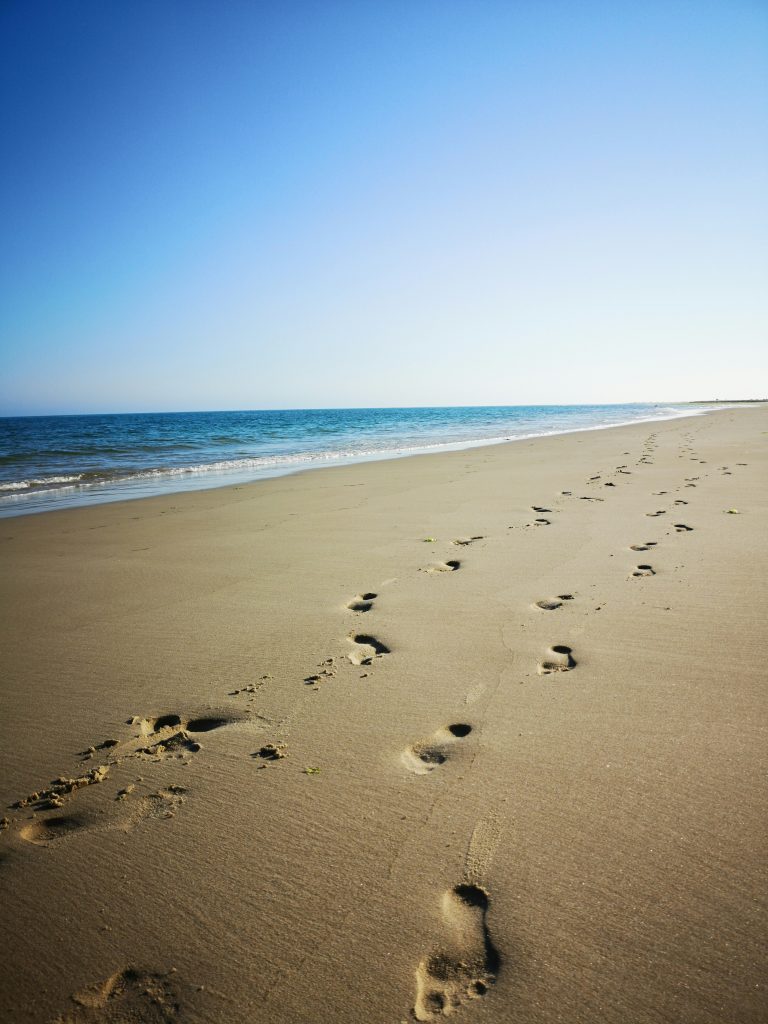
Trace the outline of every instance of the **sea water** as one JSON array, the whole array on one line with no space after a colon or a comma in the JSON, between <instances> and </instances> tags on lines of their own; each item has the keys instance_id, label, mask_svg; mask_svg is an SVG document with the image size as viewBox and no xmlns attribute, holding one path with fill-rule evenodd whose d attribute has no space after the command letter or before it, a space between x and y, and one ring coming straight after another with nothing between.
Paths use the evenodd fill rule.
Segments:
<instances>
[{"instance_id":1,"label":"sea water","mask_svg":"<svg viewBox=\"0 0 768 1024\"><path fill-rule=\"evenodd\" d=\"M693 414L701 410L689 405L628 404L612 405L407 408L201 412L0 418L0 517L75 506L241 483L304 469L403 456Z\"/></svg>"}]
</instances>

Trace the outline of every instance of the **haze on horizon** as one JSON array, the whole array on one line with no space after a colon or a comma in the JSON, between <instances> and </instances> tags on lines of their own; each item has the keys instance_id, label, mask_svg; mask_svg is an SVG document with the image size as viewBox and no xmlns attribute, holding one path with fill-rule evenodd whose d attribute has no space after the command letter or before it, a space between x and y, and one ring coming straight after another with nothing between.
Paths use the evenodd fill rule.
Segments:
<instances>
[{"instance_id":1,"label":"haze on horizon","mask_svg":"<svg viewBox=\"0 0 768 1024\"><path fill-rule=\"evenodd\" d=\"M0 170L0 415L161 410L579 403L761 397L768 393L765 280L768 266L768 6L745 0L667 3L406 2L140 2L125 4L9 0L0 9L0 100L4 157Z\"/></svg>"}]
</instances>

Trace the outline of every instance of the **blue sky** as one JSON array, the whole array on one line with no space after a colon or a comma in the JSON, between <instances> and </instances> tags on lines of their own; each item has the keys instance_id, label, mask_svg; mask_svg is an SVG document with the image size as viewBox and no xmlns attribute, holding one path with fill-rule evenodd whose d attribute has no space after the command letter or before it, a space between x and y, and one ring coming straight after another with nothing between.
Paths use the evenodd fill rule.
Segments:
<instances>
[{"instance_id":1,"label":"blue sky","mask_svg":"<svg viewBox=\"0 0 768 1024\"><path fill-rule=\"evenodd\" d=\"M758 2L591 2L456 0L249 3L190 0L55 0L6 0L0 7L0 224L0 413L12 413L663 400L768 395L765 280L768 263L768 6Z\"/></svg>"}]
</instances>

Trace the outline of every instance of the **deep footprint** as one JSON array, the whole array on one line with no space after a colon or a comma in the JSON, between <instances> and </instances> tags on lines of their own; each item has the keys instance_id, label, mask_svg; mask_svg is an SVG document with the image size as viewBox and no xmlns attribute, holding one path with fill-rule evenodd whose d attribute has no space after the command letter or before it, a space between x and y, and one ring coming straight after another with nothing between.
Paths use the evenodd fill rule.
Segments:
<instances>
[{"instance_id":1,"label":"deep footprint","mask_svg":"<svg viewBox=\"0 0 768 1024\"><path fill-rule=\"evenodd\" d=\"M448 760L451 746L456 740L464 738L472 732L472 726L465 723L455 723L438 730L433 736L426 740L417 742L403 751L402 759L406 767L415 774L427 774Z\"/></svg>"},{"instance_id":2,"label":"deep footprint","mask_svg":"<svg viewBox=\"0 0 768 1024\"><path fill-rule=\"evenodd\" d=\"M416 972L416 996L413 1013L417 1020L426 1021L441 1015L447 1016L468 1001L483 997L497 980L502 960L491 939L487 923L489 900L488 893L477 885L460 884L444 894L441 908L448 936L441 949L421 961Z\"/></svg>"},{"instance_id":3,"label":"deep footprint","mask_svg":"<svg viewBox=\"0 0 768 1024\"><path fill-rule=\"evenodd\" d=\"M679 523L672 524L677 532L692 532L693 528L685 524Z\"/></svg>"},{"instance_id":4,"label":"deep footprint","mask_svg":"<svg viewBox=\"0 0 768 1024\"><path fill-rule=\"evenodd\" d=\"M357 634L349 638L349 642L353 644L353 650L347 655L352 665L369 665L377 658L391 653L390 649L374 637L366 634Z\"/></svg>"},{"instance_id":5,"label":"deep footprint","mask_svg":"<svg viewBox=\"0 0 768 1024\"><path fill-rule=\"evenodd\" d=\"M461 566L461 562L457 560L447 560L449 561L438 563L433 563L426 567L426 572L431 573L453 572L458 570Z\"/></svg>"},{"instance_id":6,"label":"deep footprint","mask_svg":"<svg viewBox=\"0 0 768 1024\"><path fill-rule=\"evenodd\" d=\"M657 546L657 542L646 541L642 544L638 544L630 545L630 550L635 551L646 551L651 549L652 547Z\"/></svg>"},{"instance_id":7,"label":"deep footprint","mask_svg":"<svg viewBox=\"0 0 768 1024\"><path fill-rule=\"evenodd\" d=\"M356 612L367 612L371 610L374 600L378 594L371 592L365 593L356 595L347 605L347 608Z\"/></svg>"},{"instance_id":8,"label":"deep footprint","mask_svg":"<svg viewBox=\"0 0 768 1024\"><path fill-rule=\"evenodd\" d=\"M545 657L539 664L538 669L539 674L544 675L569 671L576 667L576 662L572 655L572 649L565 645L555 645L550 648Z\"/></svg>"},{"instance_id":9,"label":"deep footprint","mask_svg":"<svg viewBox=\"0 0 768 1024\"><path fill-rule=\"evenodd\" d=\"M632 573L632 577L636 578L647 577L655 575L655 572L651 565L638 565Z\"/></svg>"}]
</instances>

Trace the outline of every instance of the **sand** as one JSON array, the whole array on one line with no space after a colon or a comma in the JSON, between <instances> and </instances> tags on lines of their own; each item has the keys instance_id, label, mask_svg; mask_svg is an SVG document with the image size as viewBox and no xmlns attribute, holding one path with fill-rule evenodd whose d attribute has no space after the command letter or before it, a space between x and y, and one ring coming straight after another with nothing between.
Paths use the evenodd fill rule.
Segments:
<instances>
[{"instance_id":1,"label":"sand","mask_svg":"<svg viewBox=\"0 0 768 1024\"><path fill-rule=\"evenodd\" d=\"M452 1018L459 1022L756 1022L768 1019L765 983L766 746L766 408L754 406L683 419L318 471L250 485L2 520L2 771L0 1020L49 1022L398 1022Z\"/></svg>"}]
</instances>

